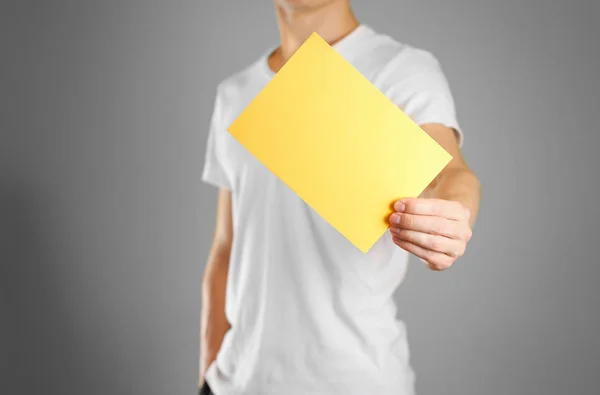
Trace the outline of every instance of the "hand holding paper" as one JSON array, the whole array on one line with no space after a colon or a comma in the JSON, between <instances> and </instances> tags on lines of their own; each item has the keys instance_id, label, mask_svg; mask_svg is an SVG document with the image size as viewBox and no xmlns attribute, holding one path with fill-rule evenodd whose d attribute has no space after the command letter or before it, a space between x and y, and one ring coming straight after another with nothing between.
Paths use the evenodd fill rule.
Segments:
<instances>
[{"instance_id":1,"label":"hand holding paper","mask_svg":"<svg viewBox=\"0 0 600 395\"><path fill-rule=\"evenodd\" d=\"M442 270L448 268L460 256L465 252L466 246L472 235L471 228L469 224L470 211L457 201L438 199L413 198L398 200L394 205L395 212L390 217L390 230L397 245L420 258L434 270Z\"/></svg>"}]
</instances>

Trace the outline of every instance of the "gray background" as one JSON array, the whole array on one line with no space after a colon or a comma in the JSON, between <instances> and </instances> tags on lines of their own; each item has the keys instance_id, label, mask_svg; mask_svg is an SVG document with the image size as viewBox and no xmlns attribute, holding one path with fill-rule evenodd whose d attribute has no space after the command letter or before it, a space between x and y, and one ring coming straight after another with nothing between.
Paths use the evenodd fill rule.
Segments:
<instances>
[{"instance_id":1,"label":"gray background","mask_svg":"<svg viewBox=\"0 0 600 395\"><path fill-rule=\"evenodd\" d=\"M0 10L1 70L0 212L1 256L0 394L193 394L197 384L201 282L215 219L216 189L200 183L207 129L216 83L253 60L278 38L271 1L22 1L3 2ZM466 138L464 154L483 182L482 210L467 255L449 271L434 274L413 259L406 281L397 294L400 316L407 322L419 394L539 394L596 393L600 354L599 231L598 183L600 136L598 129L600 70L600 7L596 1L551 0L474 0L366 1L353 2L359 20L402 41L433 51L441 61L452 86Z\"/></svg>"}]
</instances>

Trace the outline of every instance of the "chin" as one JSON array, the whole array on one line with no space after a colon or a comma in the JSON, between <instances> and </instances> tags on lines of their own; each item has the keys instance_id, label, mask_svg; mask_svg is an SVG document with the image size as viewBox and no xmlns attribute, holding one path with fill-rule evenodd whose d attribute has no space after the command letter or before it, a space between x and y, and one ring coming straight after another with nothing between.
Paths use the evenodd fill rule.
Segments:
<instances>
[{"instance_id":1,"label":"chin","mask_svg":"<svg viewBox=\"0 0 600 395\"><path fill-rule=\"evenodd\" d=\"M340 0L275 0L276 4L289 8L296 9L310 9L319 8L328 4L333 3Z\"/></svg>"}]
</instances>

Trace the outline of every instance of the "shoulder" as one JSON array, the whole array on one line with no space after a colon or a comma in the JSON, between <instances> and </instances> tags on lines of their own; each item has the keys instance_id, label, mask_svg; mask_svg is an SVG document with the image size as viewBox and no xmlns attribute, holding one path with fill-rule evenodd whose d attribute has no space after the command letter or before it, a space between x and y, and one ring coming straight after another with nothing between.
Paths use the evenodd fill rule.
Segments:
<instances>
[{"instance_id":1,"label":"shoulder","mask_svg":"<svg viewBox=\"0 0 600 395\"><path fill-rule=\"evenodd\" d=\"M426 92L433 92L439 95L449 96L449 86L440 62L433 52L425 48L418 47L398 40L386 34L377 33L371 35L365 42L366 53L360 58L367 58L363 61L375 66L364 68L373 72L369 77L376 87L399 104L408 105L408 101L416 96L422 96Z\"/></svg>"},{"instance_id":2,"label":"shoulder","mask_svg":"<svg viewBox=\"0 0 600 395\"><path fill-rule=\"evenodd\" d=\"M260 58L248 65L227 77L218 83L217 88L217 95L220 101L227 103L238 98L256 85L257 77L260 77L262 72L261 64L262 58Z\"/></svg>"},{"instance_id":3,"label":"shoulder","mask_svg":"<svg viewBox=\"0 0 600 395\"><path fill-rule=\"evenodd\" d=\"M373 43L373 55L384 60L380 71L381 77L390 78L394 80L408 78L414 75L425 73L437 73L441 72L441 64L437 57L428 49L415 46L409 43L402 42L386 34L378 34L372 39Z\"/></svg>"}]
</instances>

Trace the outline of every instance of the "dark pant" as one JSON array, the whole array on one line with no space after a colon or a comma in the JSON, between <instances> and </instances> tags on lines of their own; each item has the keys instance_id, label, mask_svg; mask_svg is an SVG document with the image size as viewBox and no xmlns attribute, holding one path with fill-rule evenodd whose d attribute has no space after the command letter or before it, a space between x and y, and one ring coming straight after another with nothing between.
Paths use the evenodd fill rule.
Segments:
<instances>
[{"instance_id":1,"label":"dark pant","mask_svg":"<svg viewBox=\"0 0 600 395\"><path fill-rule=\"evenodd\" d=\"M199 391L199 395L214 395L209 386L207 382L205 381Z\"/></svg>"}]
</instances>

